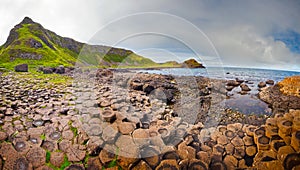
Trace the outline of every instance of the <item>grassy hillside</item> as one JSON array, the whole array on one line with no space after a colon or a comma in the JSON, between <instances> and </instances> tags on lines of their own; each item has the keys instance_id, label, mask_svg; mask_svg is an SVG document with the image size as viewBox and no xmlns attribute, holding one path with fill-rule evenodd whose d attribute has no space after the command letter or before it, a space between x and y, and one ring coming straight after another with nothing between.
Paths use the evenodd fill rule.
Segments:
<instances>
[{"instance_id":1,"label":"grassy hillside","mask_svg":"<svg viewBox=\"0 0 300 170\"><path fill-rule=\"evenodd\" d=\"M55 67L59 65L69 66L73 66L77 63L102 67L118 67L119 65L131 67L137 66L146 66L156 65L156 63L151 60L138 55L129 50L98 45L90 45L81 43L69 38L62 37L49 30L46 29L38 23L34 22L26 16L23 21L12 29L6 42L0 48L0 67L12 70L17 65L23 63L28 64L31 70L35 69L39 66L46 66ZM82 53L82 48L84 49Z\"/></svg>"}]
</instances>

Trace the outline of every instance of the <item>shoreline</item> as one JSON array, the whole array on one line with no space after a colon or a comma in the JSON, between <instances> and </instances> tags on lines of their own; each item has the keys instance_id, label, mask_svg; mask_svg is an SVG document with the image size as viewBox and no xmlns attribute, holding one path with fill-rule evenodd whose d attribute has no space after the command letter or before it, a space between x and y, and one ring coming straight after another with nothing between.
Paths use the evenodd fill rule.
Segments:
<instances>
[{"instance_id":1,"label":"shoreline","mask_svg":"<svg viewBox=\"0 0 300 170\"><path fill-rule=\"evenodd\" d=\"M220 111L219 104L221 98L226 99L225 81L214 80L203 77L180 77L176 78L166 75L158 75L107 70L100 70L96 73L88 72L64 81L59 81L61 75L47 75L41 77L24 73L18 74L8 74L4 77L0 76L1 92L4 98L0 99L1 106L0 111L1 126L0 135L0 153L1 157L10 159L12 163L8 162L0 163L5 168L15 166L15 162L29 167L44 169L48 165L60 167L65 159L71 168L85 169L83 167L107 168L109 163L116 157L116 166L124 169L159 168L169 166L179 169L185 166L191 168L195 167L212 168L216 166L231 168L255 168L263 166L270 168L275 165L279 168L285 166L284 160L289 158L298 149L295 143L300 140L292 136L289 143L286 135L294 136L294 131L287 131L283 134L279 133L285 145L276 150L275 157L272 150L273 144L277 142L272 136L268 128L284 129L281 124L269 126L269 122L274 120L281 122L288 120L294 122L291 127L298 124L296 116L299 112L293 112L275 115L271 120L261 117L242 117L245 115L229 110ZM29 159L33 152L42 159ZM268 157L272 157L273 161L263 161ZM46 160L46 151L50 156L50 160ZM268 139L268 144L258 139ZM148 159L142 157L146 150ZM199 120L196 124L187 122L191 121L190 117L192 121ZM199 111L200 115L188 115ZM286 153L285 151L291 149L295 151ZM55 150L60 150L59 155ZM118 147L119 152L115 152Z\"/></svg>"}]
</instances>

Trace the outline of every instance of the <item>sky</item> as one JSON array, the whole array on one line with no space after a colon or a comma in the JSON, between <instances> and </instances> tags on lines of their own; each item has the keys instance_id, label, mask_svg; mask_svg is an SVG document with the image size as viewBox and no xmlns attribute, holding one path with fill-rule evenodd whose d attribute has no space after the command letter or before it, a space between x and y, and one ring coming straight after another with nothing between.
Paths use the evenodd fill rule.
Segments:
<instances>
[{"instance_id":1,"label":"sky","mask_svg":"<svg viewBox=\"0 0 300 170\"><path fill-rule=\"evenodd\" d=\"M157 62L161 62L173 60L181 62L189 58L194 58L208 66L225 66L248 67L291 70L300 70L300 1L294 0L283 1L279 0L253 0L249 1L229 0L191 0L187 1L173 0L153 0L149 1L131 0L124 1L116 0L45 0L41 1L35 0L0 0L0 45L5 42L10 30L26 16L41 24L46 28L53 31L62 36L69 37L85 43L110 45L132 50L141 55L152 59Z\"/></svg>"}]
</instances>

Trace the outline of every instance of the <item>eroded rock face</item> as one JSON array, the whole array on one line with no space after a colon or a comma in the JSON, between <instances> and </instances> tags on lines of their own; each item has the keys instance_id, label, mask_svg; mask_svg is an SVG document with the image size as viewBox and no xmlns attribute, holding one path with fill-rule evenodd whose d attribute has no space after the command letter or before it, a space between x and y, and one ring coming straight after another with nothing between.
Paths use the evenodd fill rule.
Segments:
<instances>
[{"instance_id":1,"label":"eroded rock face","mask_svg":"<svg viewBox=\"0 0 300 170\"><path fill-rule=\"evenodd\" d=\"M279 111L283 112L287 112L290 109L300 109L300 97L296 95L296 93L291 87L292 91L291 89L290 91L288 86L284 86L282 87L280 83L276 84L276 85L265 88L263 88L261 92L259 94L259 98L265 102L271 105L271 106L275 112ZM291 94L293 95L288 95Z\"/></svg>"}]
</instances>

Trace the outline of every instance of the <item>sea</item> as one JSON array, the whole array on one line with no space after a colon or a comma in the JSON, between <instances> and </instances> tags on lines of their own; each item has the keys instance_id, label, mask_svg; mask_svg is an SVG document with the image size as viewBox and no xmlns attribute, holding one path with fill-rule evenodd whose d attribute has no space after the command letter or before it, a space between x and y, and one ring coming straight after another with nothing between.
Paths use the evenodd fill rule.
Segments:
<instances>
[{"instance_id":1,"label":"sea","mask_svg":"<svg viewBox=\"0 0 300 170\"><path fill-rule=\"evenodd\" d=\"M247 81L247 85L252 89L248 94L244 95L239 94L241 88L237 87L227 94L229 97L224 102L225 107L241 112L245 114L268 115L272 114L272 109L265 103L258 98L259 89L257 86L259 82L263 81L272 80L276 83L282 80L286 77L297 75L300 75L300 71L273 70L269 69L246 68L228 67L210 67L205 69L201 68L167 68L163 69L143 70L136 70L139 72L168 75L183 76L201 76L215 79L232 80L236 79L236 78Z\"/></svg>"}]
</instances>

